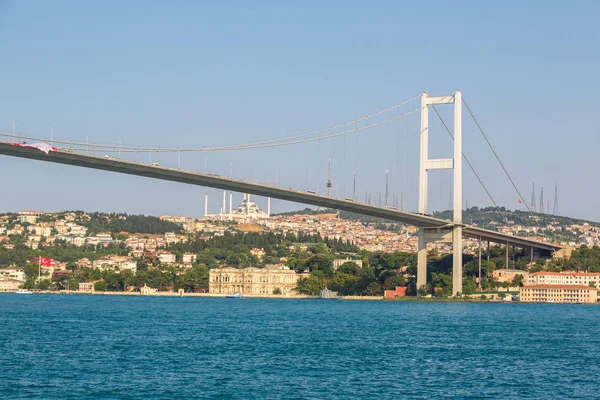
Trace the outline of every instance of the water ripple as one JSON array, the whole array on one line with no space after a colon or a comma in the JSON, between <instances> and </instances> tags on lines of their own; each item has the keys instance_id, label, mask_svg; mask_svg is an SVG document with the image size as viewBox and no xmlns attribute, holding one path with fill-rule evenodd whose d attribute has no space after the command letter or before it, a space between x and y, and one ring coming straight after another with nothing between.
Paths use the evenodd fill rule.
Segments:
<instances>
[{"instance_id":1,"label":"water ripple","mask_svg":"<svg viewBox=\"0 0 600 400\"><path fill-rule=\"evenodd\" d=\"M581 399L598 398L600 368L596 361L600 346L600 308L594 306L554 305L323 301L295 300L112 297L94 296L25 296L0 294L0 399L143 399L200 398L223 399L336 399L359 398L450 399L564 398Z\"/></svg>"}]
</instances>

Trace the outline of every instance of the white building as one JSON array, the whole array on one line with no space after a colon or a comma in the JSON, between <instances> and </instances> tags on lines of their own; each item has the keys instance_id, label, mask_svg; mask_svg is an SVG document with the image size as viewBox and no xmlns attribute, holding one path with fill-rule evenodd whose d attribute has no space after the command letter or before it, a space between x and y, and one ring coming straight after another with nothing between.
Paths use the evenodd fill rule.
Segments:
<instances>
[{"instance_id":1,"label":"white building","mask_svg":"<svg viewBox=\"0 0 600 400\"><path fill-rule=\"evenodd\" d=\"M175 254L165 251L161 251L157 253L157 255L161 263L166 264L175 264L176 262L176 258Z\"/></svg>"},{"instance_id":2,"label":"white building","mask_svg":"<svg viewBox=\"0 0 600 400\"><path fill-rule=\"evenodd\" d=\"M345 263L349 263L348 262L356 264L359 268L362 268L363 265L362 260L354 260L347 257L346 259L337 259L333 260L333 268L335 271L339 267Z\"/></svg>"},{"instance_id":3,"label":"white building","mask_svg":"<svg viewBox=\"0 0 600 400\"><path fill-rule=\"evenodd\" d=\"M589 286L591 282L596 288L600 288L600 273L581 273L572 271L554 272L543 272L530 273L527 277L527 285L568 285Z\"/></svg>"},{"instance_id":4,"label":"white building","mask_svg":"<svg viewBox=\"0 0 600 400\"><path fill-rule=\"evenodd\" d=\"M308 273L299 274L281 264L268 265L264 268L250 268L240 269L229 267L215 269L211 269L209 273L209 292L216 294L232 294L238 292L244 294L259 294L270 295L278 293L282 295L288 295L293 294L299 278L310 276Z\"/></svg>"},{"instance_id":5,"label":"white building","mask_svg":"<svg viewBox=\"0 0 600 400\"><path fill-rule=\"evenodd\" d=\"M196 261L197 255L193 253L189 252L187 252L183 254L182 259L183 263L192 263Z\"/></svg>"},{"instance_id":6,"label":"white building","mask_svg":"<svg viewBox=\"0 0 600 400\"><path fill-rule=\"evenodd\" d=\"M135 274L137 271L137 263L129 257L121 256L107 256L97 260L93 261L92 266L102 271L107 270L120 270L118 271L129 270Z\"/></svg>"},{"instance_id":7,"label":"white building","mask_svg":"<svg viewBox=\"0 0 600 400\"><path fill-rule=\"evenodd\" d=\"M23 282L26 280L26 276L23 269L21 268L3 268L1 269L0 270L0 280L17 280Z\"/></svg>"}]
</instances>

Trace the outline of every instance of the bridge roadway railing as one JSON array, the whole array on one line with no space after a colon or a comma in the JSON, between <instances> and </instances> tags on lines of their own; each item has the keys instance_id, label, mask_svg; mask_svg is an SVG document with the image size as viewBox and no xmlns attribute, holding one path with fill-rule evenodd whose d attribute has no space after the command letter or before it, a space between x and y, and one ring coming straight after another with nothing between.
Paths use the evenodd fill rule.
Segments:
<instances>
[{"instance_id":1,"label":"bridge roadway railing","mask_svg":"<svg viewBox=\"0 0 600 400\"><path fill-rule=\"evenodd\" d=\"M324 196L314 193L301 191L225 177L214 174L196 172L136 161L126 160L110 156L101 156L81 153L71 149L59 148L47 154L37 149L15 146L12 142L0 140L0 154L17 157L121 173L200 186L251 194L352 212L400 222L427 229L440 230L449 229L453 226L451 222L434 217L340 199ZM561 248L558 246L525 238L521 238L479 228L464 225L463 235L473 238L520 247L537 249L551 252Z\"/></svg>"}]
</instances>

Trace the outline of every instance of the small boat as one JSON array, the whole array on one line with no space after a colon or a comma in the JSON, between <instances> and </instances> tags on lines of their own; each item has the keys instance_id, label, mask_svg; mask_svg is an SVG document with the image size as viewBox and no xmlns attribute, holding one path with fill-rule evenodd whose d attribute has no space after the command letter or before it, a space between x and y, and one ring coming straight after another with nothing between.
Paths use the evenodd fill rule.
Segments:
<instances>
[{"instance_id":1,"label":"small boat","mask_svg":"<svg viewBox=\"0 0 600 400\"><path fill-rule=\"evenodd\" d=\"M26 289L17 289L15 292L15 293L20 294L31 294L34 293Z\"/></svg>"},{"instance_id":2,"label":"small boat","mask_svg":"<svg viewBox=\"0 0 600 400\"><path fill-rule=\"evenodd\" d=\"M243 297L240 292L235 292L234 294L226 296L225 298L242 299L243 299Z\"/></svg>"}]
</instances>

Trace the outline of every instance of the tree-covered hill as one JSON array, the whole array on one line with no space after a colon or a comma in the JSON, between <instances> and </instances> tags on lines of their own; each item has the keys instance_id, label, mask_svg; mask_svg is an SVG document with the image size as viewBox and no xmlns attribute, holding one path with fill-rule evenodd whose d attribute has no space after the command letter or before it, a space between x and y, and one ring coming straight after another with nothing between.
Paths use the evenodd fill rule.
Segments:
<instances>
[{"instance_id":1,"label":"tree-covered hill","mask_svg":"<svg viewBox=\"0 0 600 400\"><path fill-rule=\"evenodd\" d=\"M63 211L65 212L49 213L38 217L37 222L55 222L53 221L64 219L67 214L75 214L75 223L88 228L87 235L93 235L102 232L110 232L117 233L121 232L151 234L163 234L167 232L172 232L179 233L183 230L181 226L172 222L162 220L156 216L134 215L129 215L125 213L105 213L99 212L87 213L83 211ZM9 228L12 228L18 221L19 215L15 213L0 214L5 217Z\"/></svg>"},{"instance_id":2,"label":"tree-covered hill","mask_svg":"<svg viewBox=\"0 0 600 400\"><path fill-rule=\"evenodd\" d=\"M88 228L88 234L92 234L100 232L124 232L135 233L158 234L163 234L167 232L172 232L179 233L182 228L176 223L165 221L153 216L120 214L108 214L95 212L89 214L89 219L82 218L78 223Z\"/></svg>"},{"instance_id":3,"label":"tree-covered hill","mask_svg":"<svg viewBox=\"0 0 600 400\"><path fill-rule=\"evenodd\" d=\"M508 222L525 226L536 226L536 224L543 226L553 223L563 226L588 223L589 225L600 226L600 222L591 221L563 216L557 216L549 214L533 213L517 210L510 210L503 207L499 209L492 207L478 208L480 207L471 207L463 211L463 221L469 224L473 223L480 227L488 229L494 229L498 225L502 225ZM373 223L377 224L388 223L399 223L396 221L391 221L380 218L362 215L356 213L344 211L339 211L340 218L347 219L354 219L359 220L365 223ZM292 211L278 214L276 215L289 216L299 214L306 214L311 215L336 213L338 210L328 209L315 209L305 208L304 210ZM447 220L452 220L453 211L447 210L433 213L434 217Z\"/></svg>"},{"instance_id":4,"label":"tree-covered hill","mask_svg":"<svg viewBox=\"0 0 600 400\"><path fill-rule=\"evenodd\" d=\"M463 211L463 222L477 224L477 226L493 230L496 225L511 223L527 226L536 226L536 224L543 226L554 223L563 226L587 223L594 226L600 226L600 223L586 220L548 214L534 213L530 213L527 211L513 210L509 210L504 207L497 208L493 207L480 208L478 207L472 207ZM452 210L447 210L440 212L434 212L433 216L437 218L452 220Z\"/></svg>"}]
</instances>

